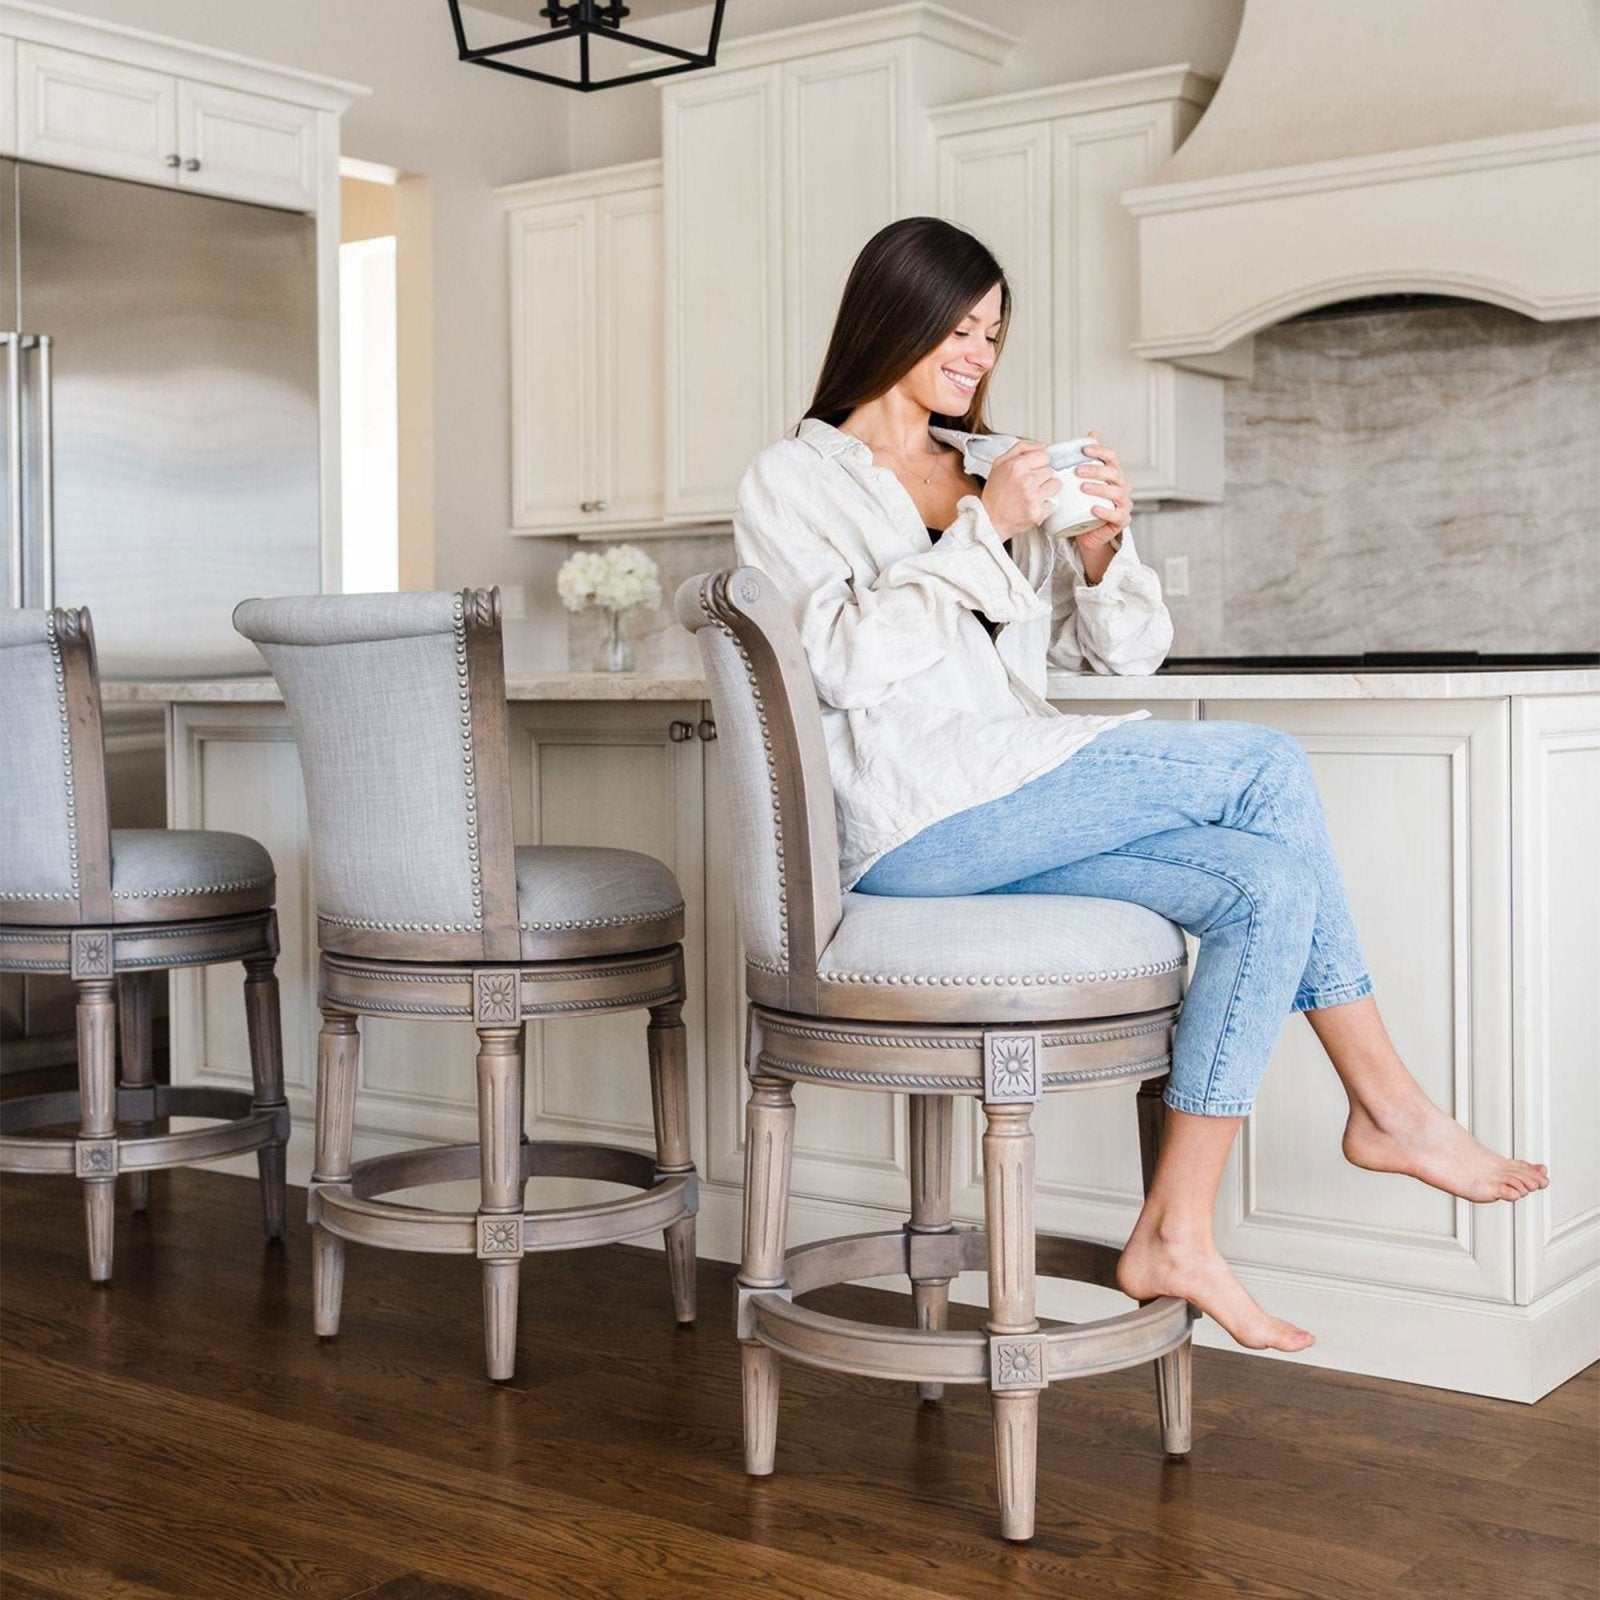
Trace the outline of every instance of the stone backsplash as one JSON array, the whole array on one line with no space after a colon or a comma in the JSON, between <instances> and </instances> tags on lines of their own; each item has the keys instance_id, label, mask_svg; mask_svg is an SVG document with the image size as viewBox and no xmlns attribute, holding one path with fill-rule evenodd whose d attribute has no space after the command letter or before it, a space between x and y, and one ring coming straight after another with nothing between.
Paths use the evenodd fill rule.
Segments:
<instances>
[{"instance_id":1,"label":"stone backsplash","mask_svg":"<svg viewBox=\"0 0 1600 1600\"><path fill-rule=\"evenodd\" d=\"M1171 597L1176 655L1308 654L1410 649L1502 651L1600 650L1600 320L1538 323L1492 306L1475 304L1313 319L1280 325L1256 337L1254 378L1227 386L1225 499L1219 506L1168 506L1135 514L1140 555L1160 573L1168 557L1187 557L1190 593ZM670 595L683 577L733 561L730 535L641 540L660 565L668 607L633 619L641 667L665 671L696 668L693 642L670 619ZM587 668L599 643L601 620L592 612L569 619L573 667Z\"/></svg>"}]
</instances>

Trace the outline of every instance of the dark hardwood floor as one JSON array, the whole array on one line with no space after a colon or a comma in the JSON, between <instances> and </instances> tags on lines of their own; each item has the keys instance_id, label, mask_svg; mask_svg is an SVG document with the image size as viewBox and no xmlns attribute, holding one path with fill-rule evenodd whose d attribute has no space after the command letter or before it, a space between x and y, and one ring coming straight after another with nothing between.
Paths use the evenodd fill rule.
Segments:
<instances>
[{"instance_id":1,"label":"dark hardwood floor","mask_svg":"<svg viewBox=\"0 0 1600 1600\"><path fill-rule=\"evenodd\" d=\"M730 1327L730 1267L703 1266L701 1325L675 1331L660 1256L624 1247L525 1263L518 1378L502 1388L483 1381L475 1264L351 1248L343 1337L321 1346L309 1335L309 1251L303 1222L282 1249L262 1245L253 1183L199 1170L158 1175L148 1218L118 1214L116 1284L98 1291L86 1282L79 1191L71 1180L8 1178L2 1183L0 1592L9 1600L232 1600L271 1595L340 1600L641 1600L839 1597L844 1600L1058 1596L1100 1600L1501 1600L1592 1600L1598 1591L1600 1368L1531 1408L1200 1350L1197 1354L1195 1451L1188 1463L1164 1463L1156 1441L1152 1373L1142 1368L1066 1386L1045 1397L1038 1537L1029 1548L995 1538L986 1396L958 1389L942 1407L920 1407L910 1388L786 1369L776 1477L754 1484L740 1470L738 1364ZM905 1315L907 1301L857 1289L830 1296L859 1315Z\"/></svg>"}]
</instances>

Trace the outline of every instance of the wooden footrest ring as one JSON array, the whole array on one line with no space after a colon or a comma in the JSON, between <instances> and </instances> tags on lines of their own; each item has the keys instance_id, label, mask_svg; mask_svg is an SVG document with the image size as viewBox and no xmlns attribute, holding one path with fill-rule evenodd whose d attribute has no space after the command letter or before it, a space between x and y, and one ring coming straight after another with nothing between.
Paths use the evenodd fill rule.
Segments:
<instances>
[{"instance_id":1,"label":"wooden footrest ring","mask_svg":"<svg viewBox=\"0 0 1600 1600\"><path fill-rule=\"evenodd\" d=\"M479 1146L458 1144L377 1157L355 1164L348 1182L328 1183L313 1179L308 1207L309 1220L341 1238L386 1249L481 1256L479 1214L475 1211L445 1211L393 1203L378 1197L398 1190L479 1179ZM578 1177L628 1185L643 1193L576 1206L525 1211L521 1218L521 1254L620 1242L660 1230L698 1210L697 1174L693 1171L661 1175L649 1154L600 1144L530 1141L521 1146L521 1178L544 1176Z\"/></svg>"},{"instance_id":2,"label":"wooden footrest ring","mask_svg":"<svg viewBox=\"0 0 1600 1600\"><path fill-rule=\"evenodd\" d=\"M903 1275L932 1278L985 1267L987 1239L981 1230L961 1229L939 1234L879 1233L823 1241L790 1251L784 1258L789 1282L783 1289L742 1289L740 1295L740 1335L807 1364L829 1370L922 1383L982 1384L996 1389L1043 1388L1050 1383L1112 1371L1154 1360L1188 1341L1195 1314L1185 1301L1166 1296L1129 1312L1085 1323L1044 1328L1027 1340L1042 1346L1042 1371L993 1371L992 1338L986 1331L929 1330L867 1323L825 1314L793 1303L789 1296L873 1276ZM1039 1274L1110 1284L1118 1251L1096 1242L1041 1235L1037 1241ZM1091 1270L1059 1270L1067 1263Z\"/></svg>"}]
</instances>

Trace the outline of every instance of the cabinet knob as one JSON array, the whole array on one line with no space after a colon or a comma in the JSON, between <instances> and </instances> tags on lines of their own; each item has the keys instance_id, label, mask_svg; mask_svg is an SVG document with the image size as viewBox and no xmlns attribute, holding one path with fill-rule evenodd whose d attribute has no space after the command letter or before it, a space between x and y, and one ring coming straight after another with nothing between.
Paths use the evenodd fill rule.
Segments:
<instances>
[{"instance_id":1,"label":"cabinet knob","mask_svg":"<svg viewBox=\"0 0 1600 1600\"><path fill-rule=\"evenodd\" d=\"M687 742L695 737L695 725L685 720L673 720L669 725L668 733L672 742Z\"/></svg>"},{"instance_id":2,"label":"cabinet knob","mask_svg":"<svg viewBox=\"0 0 1600 1600\"><path fill-rule=\"evenodd\" d=\"M597 512L606 512L609 508L609 502L603 499L592 502L592 509Z\"/></svg>"},{"instance_id":3,"label":"cabinet knob","mask_svg":"<svg viewBox=\"0 0 1600 1600\"><path fill-rule=\"evenodd\" d=\"M585 500L580 503L580 510L586 513L603 512L608 509L608 501L601 499L596 500Z\"/></svg>"},{"instance_id":4,"label":"cabinet knob","mask_svg":"<svg viewBox=\"0 0 1600 1600\"><path fill-rule=\"evenodd\" d=\"M165 158L165 165L171 169L177 169L181 164L181 158L176 152L168 154Z\"/></svg>"},{"instance_id":5,"label":"cabinet knob","mask_svg":"<svg viewBox=\"0 0 1600 1600\"><path fill-rule=\"evenodd\" d=\"M717 739L717 731L715 723L712 719L707 718L700 721L696 730L700 739L706 742L711 742Z\"/></svg>"},{"instance_id":6,"label":"cabinet knob","mask_svg":"<svg viewBox=\"0 0 1600 1600\"><path fill-rule=\"evenodd\" d=\"M184 169L190 172L198 172L201 168L201 163L199 159L191 157L183 163Z\"/></svg>"}]
</instances>

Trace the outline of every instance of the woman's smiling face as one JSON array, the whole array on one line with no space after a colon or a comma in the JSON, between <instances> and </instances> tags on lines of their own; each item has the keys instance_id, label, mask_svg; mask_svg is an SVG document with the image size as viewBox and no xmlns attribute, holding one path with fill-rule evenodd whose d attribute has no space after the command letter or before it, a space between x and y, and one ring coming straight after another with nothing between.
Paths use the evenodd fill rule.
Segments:
<instances>
[{"instance_id":1,"label":"woman's smiling face","mask_svg":"<svg viewBox=\"0 0 1600 1600\"><path fill-rule=\"evenodd\" d=\"M995 363L1002 316L1002 291L998 281L963 317L957 326L937 347L913 366L895 386L905 397L930 413L958 417L966 415L979 382Z\"/></svg>"}]
</instances>

